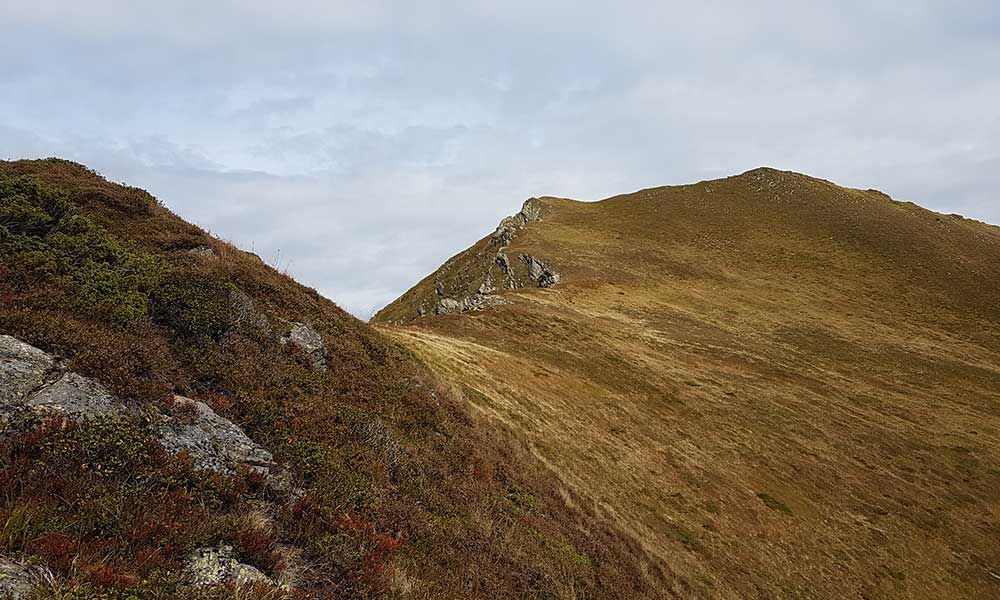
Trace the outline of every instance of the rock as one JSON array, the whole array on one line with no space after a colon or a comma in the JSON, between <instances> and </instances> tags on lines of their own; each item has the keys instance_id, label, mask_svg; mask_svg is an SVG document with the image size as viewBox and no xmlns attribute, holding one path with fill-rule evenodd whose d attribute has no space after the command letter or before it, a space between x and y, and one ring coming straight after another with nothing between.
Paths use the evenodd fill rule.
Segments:
<instances>
[{"instance_id":1,"label":"rock","mask_svg":"<svg viewBox=\"0 0 1000 600\"><path fill-rule=\"evenodd\" d=\"M229 298L233 313L233 322L238 327L242 329L248 329L262 331L266 331L270 328L267 320L257 309L251 297L240 289L234 289L229 293Z\"/></svg>"},{"instance_id":2,"label":"rock","mask_svg":"<svg viewBox=\"0 0 1000 600\"><path fill-rule=\"evenodd\" d=\"M176 412L184 414L184 418L174 417L159 426L160 442L168 452L175 454L187 449L193 461L195 468L215 471L224 474L233 474L239 466L244 465L254 471L267 475L277 468L271 453L251 440L240 427L217 414L206 403L180 396L174 396L174 405Z\"/></svg>"},{"instance_id":3,"label":"rock","mask_svg":"<svg viewBox=\"0 0 1000 600\"><path fill-rule=\"evenodd\" d=\"M537 283L538 287L546 288L552 286L559 281L560 277L550 266L534 257L529 255L523 255L519 258L528 266L529 277Z\"/></svg>"},{"instance_id":4,"label":"rock","mask_svg":"<svg viewBox=\"0 0 1000 600\"><path fill-rule=\"evenodd\" d=\"M8 335L0 335L0 405L21 404L32 393L44 384L48 375L55 368L55 359L47 353Z\"/></svg>"},{"instance_id":5,"label":"rock","mask_svg":"<svg viewBox=\"0 0 1000 600\"><path fill-rule=\"evenodd\" d=\"M28 398L24 404L35 413L41 415L57 415L80 419L87 419L103 417L117 417L137 414L139 412L108 392L106 388L96 381L72 372L65 372L52 384L42 388Z\"/></svg>"},{"instance_id":6,"label":"rock","mask_svg":"<svg viewBox=\"0 0 1000 600\"><path fill-rule=\"evenodd\" d=\"M39 568L19 564L0 557L0 598L15 600L28 596L34 590L40 572Z\"/></svg>"},{"instance_id":7,"label":"rock","mask_svg":"<svg viewBox=\"0 0 1000 600\"><path fill-rule=\"evenodd\" d=\"M288 343L300 349L308 355L311 365L315 368L321 370L326 370L326 349L321 334L311 327L303 323L297 322L290 322L291 328L288 334L281 338L281 343Z\"/></svg>"},{"instance_id":8,"label":"rock","mask_svg":"<svg viewBox=\"0 0 1000 600\"><path fill-rule=\"evenodd\" d=\"M206 257L215 256L216 252L210 246L206 245L201 245L193 247L185 251L187 254L200 257Z\"/></svg>"},{"instance_id":9,"label":"rock","mask_svg":"<svg viewBox=\"0 0 1000 600\"><path fill-rule=\"evenodd\" d=\"M213 548L203 548L196 550L188 557L185 567L185 574L189 583L196 587L210 587L219 585L228 584L240 586L259 582L275 585L273 581L257 568L237 561L233 547L229 545L221 545Z\"/></svg>"}]
</instances>

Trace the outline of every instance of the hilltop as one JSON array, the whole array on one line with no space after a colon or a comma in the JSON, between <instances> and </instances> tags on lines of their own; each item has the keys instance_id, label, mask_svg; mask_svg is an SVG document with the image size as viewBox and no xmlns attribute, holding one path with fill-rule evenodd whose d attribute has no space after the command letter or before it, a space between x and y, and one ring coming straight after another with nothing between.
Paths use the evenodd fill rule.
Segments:
<instances>
[{"instance_id":1,"label":"hilltop","mask_svg":"<svg viewBox=\"0 0 1000 600\"><path fill-rule=\"evenodd\" d=\"M144 190L110 182L81 165L57 159L0 163L0 594L31 598L241 597L354 598L666 597L673 585L636 541L595 518L594 504L567 488L502 425L473 413L458 391L440 381L406 349L263 262L177 217Z\"/></svg>"},{"instance_id":2,"label":"hilltop","mask_svg":"<svg viewBox=\"0 0 1000 600\"><path fill-rule=\"evenodd\" d=\"M851 189L799 174L764 168L720 180L649 189L590 203L546 196L529 200L521 211L375 315L381 330L409 347L442 377L450 380L479 411L517 432L575 494L596 502L602 523L625 530L666 568L670 581L696 598L981 598L1000 594L1000 305L1000 228L955 216L938 214L874 190Z\"/></svg>"}]
</instances>

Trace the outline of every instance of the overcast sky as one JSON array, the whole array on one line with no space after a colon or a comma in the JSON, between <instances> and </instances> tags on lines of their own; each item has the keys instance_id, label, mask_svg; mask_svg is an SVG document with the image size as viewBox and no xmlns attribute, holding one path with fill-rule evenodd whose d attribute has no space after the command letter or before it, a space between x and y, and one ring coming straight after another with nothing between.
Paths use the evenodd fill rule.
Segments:
<instances>
[{"instance_id":1,"label":"overcast sky","mask_svg":"<svg viewBox=\"0 0 1000 600\"><path fill-rule=\"evenodd\" d=\"M84 163L110 178L148 189L178 214L263 257L364 319L485 233L530 195L553 195L591 200L648 187L726 176L764 165L799 171L851 186L877 189L934 209L1000 224L1000 4L996 0L930 1L914 0L615 2L512 0L496 2L261 1L11 1L0 5L0 158L59 156Z\"/></svg>"}]
</instances>

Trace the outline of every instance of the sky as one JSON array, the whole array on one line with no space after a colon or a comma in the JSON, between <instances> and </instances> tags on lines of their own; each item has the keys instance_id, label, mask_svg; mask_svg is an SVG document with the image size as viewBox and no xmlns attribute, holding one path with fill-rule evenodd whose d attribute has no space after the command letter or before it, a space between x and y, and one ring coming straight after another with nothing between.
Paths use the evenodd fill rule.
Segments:
<instances>
[{"instance_id":1,"label":"sky","mask_svg":"<svg viewBox=\"0 0 1000 600\"><path fill-rule=\"evenodd\" d=\"M551 195L590 201L639 189L729 176L763 165L798 171L853 187L874 188L938 211L1000 224L1000 4L993 0L940 1L908 0L632 2L509 0L502 2L258 1L49 1L0 4L0 159L59 156L83 163L110 179L145 188L177 214L261 257L365 319L491 229L530 196Z\"/></svg>"}]
</instances>

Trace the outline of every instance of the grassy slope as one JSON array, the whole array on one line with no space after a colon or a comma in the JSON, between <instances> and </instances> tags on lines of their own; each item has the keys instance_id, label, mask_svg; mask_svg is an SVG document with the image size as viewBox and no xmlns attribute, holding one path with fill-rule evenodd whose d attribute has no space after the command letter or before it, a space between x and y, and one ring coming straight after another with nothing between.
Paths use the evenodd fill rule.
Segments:
<instances>
[{"instance_id":1,"label":"grassy slope","mask_svg":"<svg viewBox=\"0 0 1000 600\"><path fill-rule=\"evenodd\" d=\"M503 598L514 597L661 597L667 586L635 543L594 521L587 503L567 490L523 448L505 442L502 428L473 416L405 350L312 291L170 213L142 190L112 184L78 164L51 159L0 163L0 330L68 358L71 368L98 379L121 395L161 406L175 392L202 399L239 425L289 467L306 497L290 503L267 492L252 476L203 477L182 459L166 458L139 423L93 423L79 428L54 426L0 440L0 554L43 562L86 594L114 598L116 588L161 597L177 591L177 570L191 548L221 542L234 543L241 558L275 576L290 575L301 590L327 597ZM311 370L307 358L277 340L285 320L310 322L323 336L329 353L327 372ZM213 256L197 256L187 251L200 246L213 248Z\"/></svg>"},{"instance_id":2,"label":"grassy slope","mask_svg":"<svg viewBox=\"0 0 1000 600\"><path fill-rule=\"evenodd\" d=\"M380 321L410 320L384 330L410 346L437 371L468 388L467 396L478 408L521 431L571 488L597 501L607 519L626 528L700 595L715 597L872 598L981 598L1000 594L1000 232L999 228L893 201L879 192L848 189L796 174L763 169L722 180L646 190L590 204L547 198L545 221L530 224L509 250L546 258L564 277L556 288L503 292L512 303L481 312L413 319L413 314L379 313ZM420 300L406 297L390 306L404 307Z\"/></svg>"}]
</instances>

